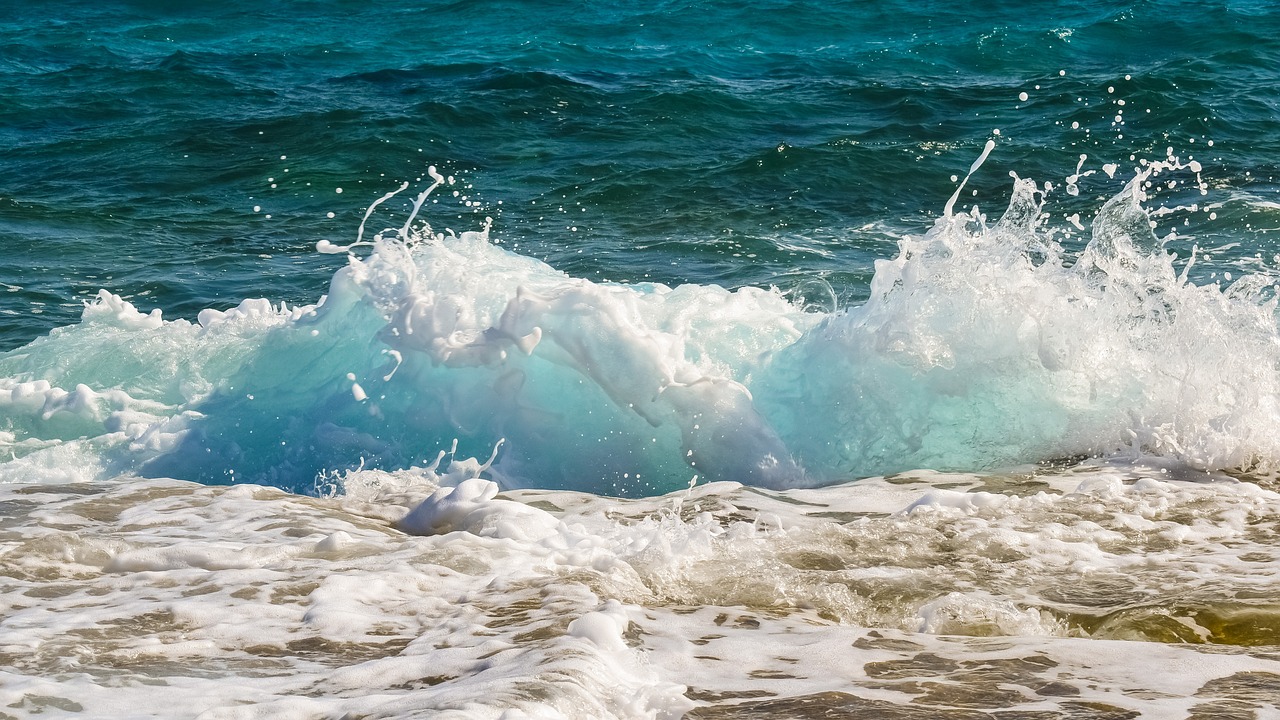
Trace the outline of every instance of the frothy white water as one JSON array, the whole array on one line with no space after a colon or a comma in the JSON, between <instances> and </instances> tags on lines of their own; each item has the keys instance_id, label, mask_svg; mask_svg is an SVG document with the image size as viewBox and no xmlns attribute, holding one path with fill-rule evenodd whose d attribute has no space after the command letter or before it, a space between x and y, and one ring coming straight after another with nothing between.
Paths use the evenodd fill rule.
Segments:
<instances>
[{"instance_id":1,"label":"frothy white water","mask_svg":"<svg viewBox=\"0 0 1280 720\"><path fill-rule=\"evenodd\" d=\"M412 226L425 192L404 224L347 247L322 242L322 251L371 250L334 274L329 295L316 306L292 309L253 299L225 312L206 310L195 323L164 320L105 292L85 308L83 321L0 357L0 409L4 421L2 479L93 479L129 472L213 482L252 481L309 492L319 474L355 467L401 468L426 463L456 441L464 454L483 455L502 445L491 472L503 487L561 487L614 495L646 495L683 487L694 477L775 488L820 485L921 467L968 471L1073 456L1163 456L1200 468L1273 468L1280 455L1280 349L1271 276L1245 274L1228 286L1192 284L1153 232L1141 190L1156 173L1188 171L1173 160L1151 164L1093 218L1091 242L1079 255L1065 252L1046 222L1039 188L1017 179L1008 211L993 225L977 211L945 214L925 236L902 238L897 258L878 262L870 299L864 306L827 313L802 311L774 290L591 283L490 243L487 230L448 236Z\"/></svg>"},{"instance_id":2,"label":"frothy white water","mask_svg":"<svg viewBox=\"0 0 1280 720\"><path fill-rule=\"evenodd\" d=\"M1275 712L1280 668L1274 533L1280 518L1280 495L1251 483L1179 481L1160 471L1097 467L1013 476L921 473L827 488L773 492L722 482L664 497L626 501L564 491L526 490L500 494L481 463L471 460L433 469L352 472L339 479L346 494L314 499L247 484L229 488L125 477L89 485L5 485L0 499L0 706L22 718L75 712L78 717L304 718L358 716L477 718L825 717L838 712L888 718L1002 710L1064 718L1092 715L1182 717L1224 707Z\"/></svg>"},{"instance_id":3,"label":"frothy white water","mask_svg":"<svg viewBox=\"0 0 1280 720\"><path fill-rule=\"evenodd\" d=\"M878 262L870 300L865 306L825 319L803 339L782 351L756 392L759 404L776 424L799 426L816 417L836 432L795 436L790 447L812 467L890 471L911 467L971 468L1074 455L1163 455L1206 469L1274 464L1277 453L1278 341L1272 276L1248 275L1228 287L1192 285L1175 267L1140 203L1142 175L1104 206L1092 223L1092 238L1082 255L1070 257L1041 226L1045 219L1034 183L1017 180L1009 210L992 226L979 213L942 218L925 237L903 239L897 259Z\"/></svg>"}]
</instances>

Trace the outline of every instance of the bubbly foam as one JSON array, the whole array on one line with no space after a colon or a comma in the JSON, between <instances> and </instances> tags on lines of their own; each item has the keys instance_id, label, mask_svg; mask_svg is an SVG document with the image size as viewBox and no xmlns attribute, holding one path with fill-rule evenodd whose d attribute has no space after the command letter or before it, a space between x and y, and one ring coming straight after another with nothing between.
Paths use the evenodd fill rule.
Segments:
<instances>
[{"instance_id":1,"label":"bubbly foam","mask_svg":"<svg viewBox=\"0 0 1280 720\"><path fill-rule=\"evenodd\" d=\"M1280 684L1273 543L1280 498L1273 490L1223 477L1191 483L1155 469L1099 465L1012 475L916 473L825 488L769 491L733 483L703 484L669 496L627 500L548 489L499 493L485 462L443 462L430 468L352 471L334 479L346 492L318 499L247 484L227 488L125 476L92 484L9 484L0 487L0 608L0 703L21 716L75 712L84 717L331 717L370 715L458 718L646 718L855 714L891 718L997 709L1067 718L1104 712L1181 717L1228 703L1265 712Z\"/></svg>"},{"instance_id":2,"label":"bubbly foam","mask_svg":"<svg viewBox=\"0 0 1280 720\"><path fill-rule=\"evenodd\" d=\"M902 238L896 258L878 261L869 300L859 308L807 312L775 290L600 283L574 278L489 242L489 231L438 234L414 219L437 182L418 195L406 220L345 247L322 241L321 251L348 253L349 263L334 275L328 295L313 307L292 308L252 299L229 311L205 310L195 323L165 320L104 292L86 306L82 321L0 357L0 401L6 416L4 477L16 478L78 458L60 477L106 477L125 471L218 483L249 480L297 490L312 488L317 474L354 467L397 468L426 463L456 440L462 453L481 455L502 443L492 474L505 487L565 487L618 495L653 494L685 486L693 477L777 488L820 485L915 468L982 469L1058 457L1159 455L1202 468L1271 468L1280 454L1275 298L1271 276L1247 273L1225 286L1190 282L1194 256L1177 269L1141 202L1155 175L1199 170L1172 157L1146 166L1093 219L1088 247L1069 254L1044 214L1044 188L1017 178L1008 210L993 224L976 209L956 214L953 200L929 233Z\"/></svg>"}]
</instances>

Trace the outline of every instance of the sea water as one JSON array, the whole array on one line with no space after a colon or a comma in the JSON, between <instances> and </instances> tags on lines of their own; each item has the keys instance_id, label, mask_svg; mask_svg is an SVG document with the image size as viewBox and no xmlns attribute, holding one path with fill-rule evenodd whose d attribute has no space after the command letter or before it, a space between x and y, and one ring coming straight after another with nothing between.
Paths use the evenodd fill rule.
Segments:
<instances>
[{"instance_id":1,"label":"sea water","mask_svg":"<svg viewBox=\"0 0 1280 720\"><path fill-rule=\"evenodd\" d=\"M845 8L806 3L668 3L550 8L522 2L365 6L234 2L196 9L141 2L9 7L0 23L0 456L0 717L912 718L1279 717L1280 329L1276 316L1274 64L1280 55L1280 17L1259 2L955 6L888 2Z\"/></svg>"}]
</instances>

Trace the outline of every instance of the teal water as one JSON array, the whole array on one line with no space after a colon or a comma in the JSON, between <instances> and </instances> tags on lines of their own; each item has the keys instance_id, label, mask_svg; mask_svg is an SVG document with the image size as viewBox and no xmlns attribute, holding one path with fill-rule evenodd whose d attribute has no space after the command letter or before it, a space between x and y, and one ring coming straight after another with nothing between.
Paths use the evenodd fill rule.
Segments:
<instances>
[{"instance_id":1,"label":"teal water","mask_svg":"<svg viewBox=\"0 0 1280 720\"><path fill-rule=\"evenodd\" d=\"M1009 170L1044 181L1069 174L1083 151L1101 163L1163 155L1166 145L1197 156L1232 197L1271 194L1280 135L1273 89L1280 48L1280 19L1268 3L997 3L959 9L944 3L880 2L839 7L797 2L618 3L551 6L514 2L390 4L255 2L175 10L166 2L9 4L0 31L0 244L3 249L0 345L12 348L79 317L81 302L102 287L183 318L256 295L308 303L321 293L336 263L310 252L316 239L349 237L366 205L401 180L421 177L428 163L464 177L504 240L578 277L786 287L811 274L829 278L846 303L865 299L872 259L892 254L891 233L921 230L937 213L994 128L1001 129L1001 146L973 183L988 206L1003 205ZM1274 246L1260 231L1275 223L1235 206L1212 221L1196 216L1190 233ZM1118 98L1126 100L1124 127L1112 126ZM1119 181L1090 188L1086 195L1114 194Z\"/></svg>"},{"instance_id":2,"label":"teal water","mask_svg":"<svg viewBox=\"0 0 1280 720\"><path fill-rule=\"evenodd\" d=\"M880 2L839 7L800 2L545 4L498 2L386 4L235 2L178 10L157 2L8 5L0 24L0 334L7 391L40 380L72 396L79 384L96 393L98 409L60 426L56 411L11 401L2 420L19 455L123 431L144 399L151 424L189 411L216 417L172 454L129 460L131 450L89 451L106 473L137 468L217 482L236 475L303 489L317 473L380 457L388 466L425 462L456 437L477 457L506 437L515 482L645 493L687 483L686 453L697 451L722 465L712 476L807 484L925 465L956 469L1134 448L1158 453L1170 441L1207 467L1269 460L1261 409L1241 409L1240 396L1270 397L1272 378L1247 378L1214 393L1215 410L1136 390L1182 373L1181 398L1210 392L1185 368L1154 368L1151 356L1184 356L1197 373L1222 361L1170 350L1180 336L1252 349L1240 356L1258 372L1274 371L1273 326L1205 309L1248 296L1245 312L1268 313L1276 262L1280 14L1265 2L999 3L960 9L941 3ZM274 334L233 350L190 350L191 339L156 357L130 314L108 312L120 338L76 323L100 289L171 320L234 307L247 297L309 305L325 294L344 257L315 252L317 241L351 242L369 204L406 182L413 188L382 207L402 219L433 165L452 179L422 211L434 230L477 231L492 217L491 241L556 271L606 287L777 288L800 305L853 321L786 316L794 331L841 335L835 346L771 336L769 310L733 304L752 340L682 336L682 360L749 393L750 410L725 394L698 411L689 402L631 413L685 370L661 364L630 369L614 324L583 330L553 308L560 338L547 368L485 364L442 378L439 348L405 365L416 389L388 403L389 422L334 403L352 396L346 372L383 376L391 343L372 314L347 326L347 342L310 351ZM1061 337L1147 337L1102 361L1114 369L1085 401L970 339L1005 331L1010 348L1025 340L1027 321L906 328L877 324L878 344L849 339L882 315L926 320L940 307L991 317L1008 303L1039 305L995 282L982 297L957 295L957 278L1000 266L981 252L911 294L935 305L876 304L875 263L900 256L902 237L928 231L989 139L996 145L954 207L981 206L994 223L1010 200L1011 174L1053 184L1045 200L1053 264L1071 269L1085 250L1091 220L1145 161L1176 157L1203 167L1154 184L1145 203L1172 258L1133 282L1163 292L1179 273L1205 289L1251 275L1255 284L1209 298L1168 300L1185 323L1137 333L1124 318L1154 313L1138 295L1097 301L1121 311L1041 333L1030 352L1047 372L1100 362ZM732 443L718 448L693 418L713 406L735 419L716 432L804 466L804 476L768 477ZM261 370L310 353L337 360L306 390L262 380ZM609 432L630 439L601 459L588 453L579 411L607 408ZM276 405L259 412L232 401L253 377ZM1099 288L1036 275L1068 305ZM635 443L652 441L663 449L634 463L659 484L629 485ZM484 408L477 386L507 399L506 411L444 411L451 401ZM310 447L286 458L246 427ZM371 441L317 441L333 423ZM511 272L511 291L546 275L540 268ZM466 262L505 273L506 262L468 251ZM961 392L937 374L987 378ZM581 398L563 390L579 374L596 389ZM619 391L616 376L630 372L650 385ZM574 479L604 461L610 480ZM667 313L640 337L674 331ZM368 283L356 303L391 297ZM1067 316L1052 301L1029 316ZM1023 231L1026 258L1045 260ZM900 350L912 361L875 364ZM105 368L123 352L131 369ZM117 389L130 401L102 400Z\"/></svg>"}]
</instances>

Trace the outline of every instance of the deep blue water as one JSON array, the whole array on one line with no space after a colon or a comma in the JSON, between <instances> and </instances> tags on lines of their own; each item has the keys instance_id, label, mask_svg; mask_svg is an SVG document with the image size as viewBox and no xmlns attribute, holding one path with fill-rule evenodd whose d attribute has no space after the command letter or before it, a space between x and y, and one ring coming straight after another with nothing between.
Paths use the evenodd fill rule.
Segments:
<instances>
[{"instance_id":1,"label":"deep blue water","mask_svg":"<svg viewBox=\"0 0 1280 720\"><path fill-rule=\"evenodd\" d=\"M1097 164L1163 156L1166 146L1199 159L1227 207L1177 230L1204 243L1243 239L1270 258L1276 213L1232 201L1272 197L1280 142L1275 68L1280 66L1280 13L1266 2L1055 2L937 3L672 2L557 4L498 1L442 3L271 2L236 0L177 9L164 2L4 3L0 23L0 347L14 347L78 318L83 300L102 287L178 318L252 297L313 303L341 261L312 252L316 240L350 238L366 205L402 180L417 181L430 163L460 177L477 209L458 200L432 211L434 223L472 230L484 215L495 217L494 237L577 277L789 287L814 274L828 279L846 304L865 298L873 260L894 254L893 235L926 229L995 128L999 146L972 184L982 205L998 209L1008 198L1009 173L1061 183L1083 151ZM1078 199L1059 193L1051 204L1056 214L1091 213L1122 184L1099 175L1084 183Z\"/></svg>"}]
</instances>

